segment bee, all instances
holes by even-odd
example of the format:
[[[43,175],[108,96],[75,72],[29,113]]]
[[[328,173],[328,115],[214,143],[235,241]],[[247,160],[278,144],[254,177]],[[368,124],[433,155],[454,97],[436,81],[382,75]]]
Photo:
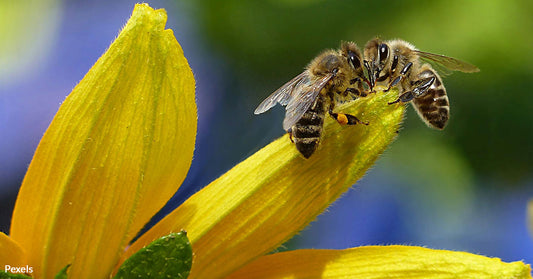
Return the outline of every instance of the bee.
[[[433,67],[439,69],[442,74],[447,74],[451,71],[459,71],[469,73],[480,71],[476,66],[460,60],[442,55],[419,51],[411,43],[401,40],[382,41],[376,38],[368,42],[364,49],[365,66],[368,71],[368,78],[371,89],[378,83],[384,83],[387,87],[385,92],[397,85],[401,91],[398,99],[388,104],[411,102],[414,108],[420,117],[429,127],[442,130],[446,125],[449,118],[449,102],[446,90],[438,73]]]
[[[370,84],[364,73],[361,52],[354,42],[342,42],[339,50],[327,50],[321,53],[309,63],[303,72],[279,88],[263,101],[255,110],[254,114],[260,114],[270,109],[278,103],[286,108],[286,113],[283,122],[283,127],[289,134],[297,149],[305,158],[309,158],[315,151],[319,144],[326,112],[342,125],[368,124],[349,114],[332,112],[337,102],[347,101],[351,98],[365,97],[368,90],[363,86],[363,82]]]

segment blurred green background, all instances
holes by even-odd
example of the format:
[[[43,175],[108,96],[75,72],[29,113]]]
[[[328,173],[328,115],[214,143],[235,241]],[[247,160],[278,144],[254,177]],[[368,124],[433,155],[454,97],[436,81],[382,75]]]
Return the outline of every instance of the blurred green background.
[[[399,137],[367,175],[315,222],[281,249],[308,248],[344,248],[362,245],[407,244],[466,251],[502,258],[507,261],[524,260],[533,264],[533,244],[525,223],[526,202],[533,196],[533,106],[530,93],[533,80],[533,1],[336,1],[305,0],[230,1],[148,1],[153,8],[166,8],[169,19],[167,27],[173,29],[195,73],[199,114],[199,130],[194,160],[187,180],[157,219],[234,165],[284,133],[281,126],[284,110],[279,107],[259,116],[252,115],[255,107],[274,90],[301,72],[306,64],[324,48],[337,48],[341,40],[351,40],[362,46],[375,35],[385,39],[401,38],[412,43],[421,50],[456,57],[478,66],[482,71],[474,74],[455,73],[444,78],[451,104],[451,120],[444,131],[430,130],[410,107]],[[105,50],[129,17],[135,1],[18,1],[0,0],[0,173],[1,231],[8,232],[9,220],[17,191],[35,147],[63,99]]]

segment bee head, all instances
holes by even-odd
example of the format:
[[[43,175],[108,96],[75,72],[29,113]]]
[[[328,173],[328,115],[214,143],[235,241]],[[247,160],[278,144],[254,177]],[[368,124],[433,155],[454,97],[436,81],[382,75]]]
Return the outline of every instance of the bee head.
[[[351,42],[343,42],[341,45],[341,52],[342,56],[346,58],[348,62],[348,63],[352,68],[353,70],[357,72],[361,70],[362,70],[361,53],[359,49],[355,43]]]
[[[311,64],[311,65],[315,65],[309,67],[314,75],[322,76],[327,74],[330,73],[337,73],[341,67],[341,62],[338,56],[334,53],[323,53],[325,54],[321,55],[314,60]]]
[[[374,85],[376,79],[378,79],[381,72],[385,67],[389,59],[390,55],[390,49],[389,45],[383,42],[378,38],[369,41],[365,46],[364,52],[365,58],[364,65],[367,70],[369,77],[372,81],[372,85]]]

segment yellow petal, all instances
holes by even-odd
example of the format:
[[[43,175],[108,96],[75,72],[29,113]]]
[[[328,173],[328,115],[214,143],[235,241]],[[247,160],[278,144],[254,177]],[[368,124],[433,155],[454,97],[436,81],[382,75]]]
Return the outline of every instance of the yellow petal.
[[[322,141],[318,150],[307,160],[300,155],[286,135],[278,139],[253,155],[193,196],[134,243],[128,250],[125,257],[153,240],[172,231],[187,230],[195,256],[190,278],[217,278],[228,274],[251,260],[276,248],[306,226],[331,203],[356,182],[375,161],[397,134],[404,110],[404,105],[390,105],[386,103],[396,99],[398,92],[392,91],[386,94],[379,92],[368,97],[339,107],[337,110],[354,114],[362,120],[370,122],[370,125],[342,126],[328,117],[325,124]]]
[[[6,265],[17,266],[21,267],[26,265],[25,254],[21,246],[12,239],[0,231],[0,270],[4,270]]]
[[[71,278],[106,278],[116,264],[124,248],[140,229],[170,198],[184,179],[192,159],[196,130],[196,111],[193,74],[171,30],[164,30],[166,15],[165,10],[154,10],[145,4],[136,6],[131,18],[110,48],[96,63],[63,103],[39,145],[23,182],[15,207],[10,235],[29,252],[29,263],[35,266],[35,277],[51,277],[68,264],[72,264],[68,271]]]
[[[245,278],[346,278],[368,279],[389,278],[406,279],[421,278],[434,279],[455,278],[467,279],[482,278],[531,278],[530,271],[530,266],[520,262],[505,263],[497,258],[490,258],[463,252],[456,252],[418,247],[402,246],[369,246],[342,250],[297,250],[264,256],[246,266],[228,277],[232,279]]]

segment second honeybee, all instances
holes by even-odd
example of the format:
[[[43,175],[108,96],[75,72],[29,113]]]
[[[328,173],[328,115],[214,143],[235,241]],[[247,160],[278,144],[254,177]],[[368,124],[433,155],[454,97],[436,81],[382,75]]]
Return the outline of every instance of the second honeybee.
[[[411,102],[422,120],[430,127],[437,129],[443,129],[446,125],[449,118],[449,102],[445,87],[440,76],[433,67],[438,67],[442,72],[457,71],[470,73],[480,71],[477,67],[466,62],[447,56],[420,51],[408,42],[401,40],[382,41],[376,38],[367,43],[364,50],[365,64],[368,70],[368,74],[371,87],[378,83],[382,83],[389,88],[386,91],[395,86],[399,87],[400,93],[398,99],[390,104],[399,102],[404,103]]]

